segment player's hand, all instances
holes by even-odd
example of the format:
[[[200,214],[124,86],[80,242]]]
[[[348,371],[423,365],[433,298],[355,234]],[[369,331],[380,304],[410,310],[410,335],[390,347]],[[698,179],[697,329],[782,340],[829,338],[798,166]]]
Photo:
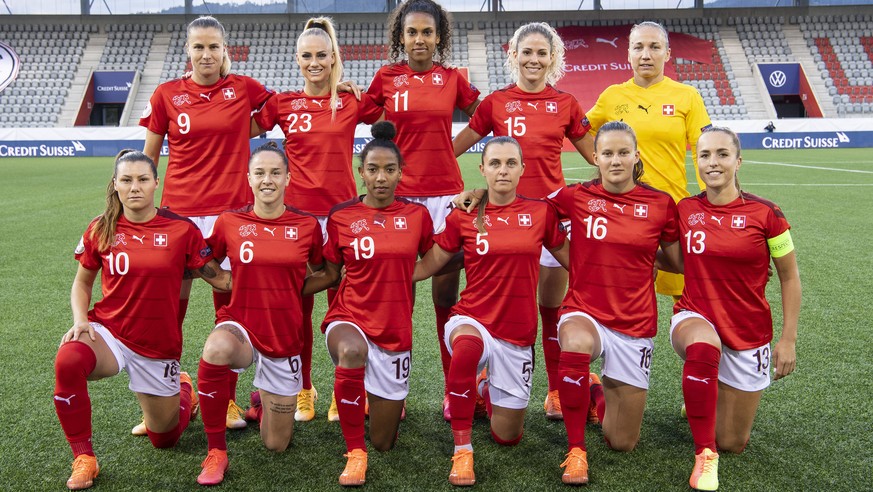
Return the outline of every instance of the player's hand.
[[[484,194],[484,190],[480,189],[468,191],[467,190],[463,191],[453,199],[453,205],[457,208],[464,210],[468,213],[475,209]]]
[[[337,92],[348,92],[353,94],[357,100],[361,100],[362,89],[355,82],[351,80],[347,80],[337,84]]]
[[[796,367],[796,351],[794,342],[782,338],[775,344],[772,355],[774,368],[775,368],[774,380],[780,379],[792,373]]]
[[[96,337],[95,332],[90,323],[86,321],[87,322],[80,322],[76,323],[66,332],[62,338],[61,345],[71,341],[78,341],[83,333],[87,333],[91,341],[96,341]]]

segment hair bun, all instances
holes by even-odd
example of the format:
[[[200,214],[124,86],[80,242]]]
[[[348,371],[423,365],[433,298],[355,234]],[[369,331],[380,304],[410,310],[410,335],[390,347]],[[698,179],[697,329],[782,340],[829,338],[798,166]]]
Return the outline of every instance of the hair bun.
[[[374,138],[377,139],[392,141],[396,135],[396,129],[393,123],[389,121],[381,121],[372,125],[371,129],[371,133]]]

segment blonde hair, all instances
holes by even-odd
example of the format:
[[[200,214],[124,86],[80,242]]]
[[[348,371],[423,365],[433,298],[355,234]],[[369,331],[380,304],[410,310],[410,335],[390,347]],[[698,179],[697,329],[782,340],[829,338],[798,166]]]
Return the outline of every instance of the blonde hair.
[[[741,158],[741,146],[739,137],[734,131],[727,127],[711,126],[700,135],[702,136],[709,133],[721,133],[729,136],[733,145],[735,148],[737,159]],[[738,176],[738,170],[736,170],[734,178],[734,183],[738,192],[742,197],[742,192]]]
[[[189,38],[193,29],[205,29],[210,28],[218,30],[221,34],[222,42],[225,48],[223,52],[222,63],[220,69],[220,76],[223,77],[227,76],[231,70],[231,60],[227,51],[226,34],[226,30],[218,20],[211,16],[202,16],[189,23],[186,32]]]
[[[555,84],[565,75],[565,44],[554,28],[545,22],[532,22],[518,28],[509,42],[505,65],[515,82],[519,81],[520,67],[517,60],[519,43],[529,36],[535,34],[541,34],[549,43],[552,62],[547,69],[546,82],[551,85]],[[514,51],[516,56],[511,56]]]
[[[329,77],[330,93],[331,94],[330,103],[332,110],[332,120],[335,119],[339,96],[338,95],[337,86],[342,77],[344,72],[341,54],[337,39],[335,27],[332,21],[329,17],[318,17],[309,19],[306,23],[303,31],[299,36],[297,42],[299,52],[299,44],[301,39],[305,36],[319,36],[326,40],[331,48],[334,59],[331,69],[331,73]]]
[[[157,168],[153,160],[144,153],[130,149],[123,149],[117,155],[115,161],[113,175],[108,184],[106,192],[106,206],[104,212],[98,217],[89,237],[91,241],[96,241],[98,251],[102,252],[106,251],[113,245],[115,238],[117,223],[123,212],[123,205],[114,187],[119,165],[126,162],[145,162],[149,164],[154,178],[158,177]]]
[[[657,22],[651,21],[645,21],[638,24],[633,25],[629,33],[629,39],[633,36],[636,31],[643,28],[653,28],[659,30],[664,38],[666,48],[669,48],[669,39],[668,32],[663,25]]]

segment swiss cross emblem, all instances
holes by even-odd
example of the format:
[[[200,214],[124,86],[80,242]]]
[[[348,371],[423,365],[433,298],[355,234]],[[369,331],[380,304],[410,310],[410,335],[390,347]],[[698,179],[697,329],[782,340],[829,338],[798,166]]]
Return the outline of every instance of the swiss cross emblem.
[[[674,115],[675,109],[674,105],[672,104],[666,104],[662,106],[662,114],[665,116],[670,116]]]
[[[296,240],[298,239],[298,231],[297,227],[290,226],[286,226],[285,229],[285,239]]]
[[[532,221],[531,216],[530,214],[518,214],[518,222],[519,226],[525,227],[529,227],[532,225]]]
[[[648,212],[648,204],[634,204],[634,217],[647,218]]]
[[[167,234],[159,233],[155,233],[153,241],[156,247],[167,247],[168,243],[168,238]]]
[[[230,87],[229,87],[222,90],[222,95],[223,93],[224,100],[228,100],[235,99],[236,97],[234,88]]]
[[[735,229],[744,229],[746,225],[746,215],[733,215],[731,222],[731,227]]]
[[[406,230],[407,228],[407,222],[405,217],[394,217],[394,228],[398,230]]]
[[[558,105],[556,101],[546,101],[546,106],[545,104],[546,112],[549,113],[557,113],[558,111]]]
[[[432,75],[432,81],[433,85],[443,85],[443,79],[442,74],[435,73],[433,74]]]

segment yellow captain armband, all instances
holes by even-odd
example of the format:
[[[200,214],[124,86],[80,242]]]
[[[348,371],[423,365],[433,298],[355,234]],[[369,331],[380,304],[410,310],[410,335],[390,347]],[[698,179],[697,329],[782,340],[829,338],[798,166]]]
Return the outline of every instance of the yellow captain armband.
[[[788,254],[794,250],[793,242],[790,234],[790,230],[786,230],[785,232],[773,238],[767,239],[770,254],[774,258],[779,258]]]

